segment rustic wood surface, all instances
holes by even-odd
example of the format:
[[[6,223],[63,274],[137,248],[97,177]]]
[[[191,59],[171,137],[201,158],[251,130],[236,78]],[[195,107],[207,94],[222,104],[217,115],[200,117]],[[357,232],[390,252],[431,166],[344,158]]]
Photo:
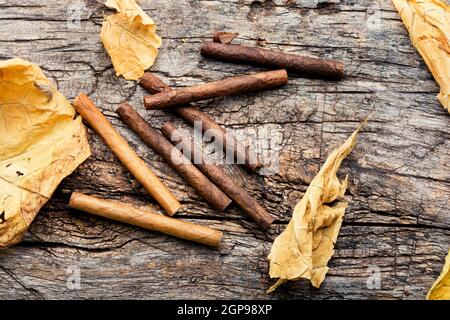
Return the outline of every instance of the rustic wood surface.
[[[142,105],[144,90],[134,83],[117,78],[99,39],[101,20],[109,12],[100,1],[64,0],[43,2],[39,0],[0,0],[0,59],[21,57],[39,64],[68,98],[72,99],[80,92],[86,92],[180,199],[185,207],[179,216],[225,231],[225,246],[218,251],[159,234],[69,210],[68,200],[72,190],[141,204],[150,203],[157,210],[161,211],[147,193],[136,183],[93,131],[88,130],[94,155],[71,176],[66,178],[34,222],[22,243],[0,253],[0,299],[27,298],[49,299],[72,298],[146,298],[342,299],[347,298],[422,299],[440,271],[450,244],[450,116],[437,101],[438,87],[416,50],[411,46],[407,32],[390,0],[268,0],[142,0],[142,6],[156,22],[164,43],[153,70],[173,87],[184,86],[261,70],[257,68],[218,62],[202,58],[199,53],[201,41],[209,38],[213,29],[240,31],[240,37],[234,42],[345,61],[349,76],[339,83],[293,77],[284,89],[210,101],[204,104],[205,110],[224,126],[243,131],[276,132],[281,138],[278,174],[267,176],[249,174],[234,165],[226,168],[277,218],[277,222],[264,234],[234,205],[224,213],[216,213],[165,163],[120,122],[114,111],[121,102],[128,100],[157,128],[167,119],[183,122],[161,111],[144,111]],[[265,291],[273,281],[269,279],[267,255],[273,240],[286,226],[292,210],[332,148],[340,144],[373,109],[372,119],[359,136],[357,148],[343,164],[341,175],[350,174],[350,184],[347,196],[350,203],[327,278],[319,291],[303,280],[283,286],[275,294],[266,295]],[[77,4],[85,4],[79,29],[69,18],[74,14],[67,8]],[[73,268],[80,270],[81,286],[77,289],[66,285]],[[381,271],[380,289],[374,289],[367,285],[371,270]]]

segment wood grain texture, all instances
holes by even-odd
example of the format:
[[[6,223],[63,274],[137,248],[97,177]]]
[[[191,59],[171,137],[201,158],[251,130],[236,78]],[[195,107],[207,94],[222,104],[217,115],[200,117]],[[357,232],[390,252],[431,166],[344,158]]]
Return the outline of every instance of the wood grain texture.
[[[248,298],[262,299],[301,298],[307,299],[382,298],[423,299],[441,269],[450,244],[450,117],[436,99],[439,89],[416,50],[411,46],[407,32],[390,0],[270,1],[233,0],[162,0],[142,1],[143,8],[157,23],[164,44],[152,71],[175,88],[263,70],[255,67],[224,63],[202,58],[199,52],[201,42],[210,39],[212,30],[239,31],[240,35],[234,42],[345,62],[348,76],[341,83],[292,77],[283,89],[208,101],[201,106],[219,123],[243,134],[258,130],[259,134],[277,133],[281,140],[278,174],[269,176],[250,175],[237,166],[225,166],[228,171],[278,219],[265,234],[233,205],[223,213],[216,212],[165,163],[139,140],[118,118],[114,111],[122,101],[129,100],[153,126],[160,127],[167,119],[182,124],[179,119],[162,111],[144,111],[141,100],[145,93],[139,85],[116,77],[99,39],[102,16],[109,11],[98,1],[85,1],[80,28],[70,28],[67,22],[71,12],[66,9],[77,1],[0,0],[0,58],[22,57],[40,65],[69,99],[85,91],[119,131],[184,204],[183,217],[225,231],[225,247],[218,251],[159,234],[69,210],[68,201],[72,190],[107,198],[143,204],[150,202],[155,210],[161,210],[117,160],[93,131],[89,130],[93,156],[61,184],[51,200],[41,212],[22,243],[0,253],[0,299],[27,298]],[[271,296],[264,294],[269,285],[267,256],[272,242],[288,222],[293,208],[331,150],[342,142],[373,109],[372,119],[359,136],[357,148],[343,164],[341,175],[350,174],[348,197],[350,203],[327,277],[320,290],[313,289],[304,281],[288,284]],[[80,267],[81,287],[75,290],[67,289],[67,267]],[[373,290],[367,287],[370,266],[377,266],[381,272],[381,288]]]

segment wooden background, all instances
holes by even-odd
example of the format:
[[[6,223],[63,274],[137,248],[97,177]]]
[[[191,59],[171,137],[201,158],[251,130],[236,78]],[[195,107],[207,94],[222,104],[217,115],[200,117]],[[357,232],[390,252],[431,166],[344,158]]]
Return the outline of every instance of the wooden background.
[[[273,130],[281,135],[278,174],[270,176],[252,175],[233,165],[226,168],[278,219],[268,232],[263,233],[235,206],[222,213],[215,212],[169,167],[119,121],[114,111],[120,102],[128,100],[144,114],[150,123],[158,127],[167,119],[176,119],[163,112],[145,112],[141,105],[144,92],[136,83],[117,78],[99,39],[102,17],[110,13],[100,1],[52,0],[0,0],[0,59],[22,57],[40,65],[70,100],[81,92],[87,93],[132,145],[183,202],[185,208],[179,216],[222,230],[226,234],[225,245],[220,251],[69,210],[67,203],[72,190],[142,204],[151,202],[155,210],[161,210],[127,172],[93,131],[88,132],[94,155],[71,176],[66,179],[37,218],[21,244],[0,252],[0,299],[27,298],[149,298],[342,299],[346,298],[423,299],[441,269],[450,244],[450,116],[437,101],[438,87],[415,49],[411,46],[407,32],[390,0],[278,0],[270,1],[232,0],[142,0],[142,7],[156,22],[164,43],[153,71],[174,86],[186,86],[263,69],[207,60],[199,55],[200,44],[216,29],[241,32],[238,42],[295,53],[344,60],[349,76],[342,82],[329,82],[291,77],[289,85],[279,90],[215,100],[204,104],[205,110],[227,128],[239,130]],[[268,276],[267,256],[273,240],[286,226],[293,208],[331,150],[342,142],[373,109],[375,113],[359,137],[356,149],[344,163],[340,173],[351,175],[347,197],[350,203],[327,278],[319,291],[304,280],[286,285],[270,296],[264,292],[273,282]],[[71,271],[78,268],[81,274],[81,288],[71,289],[66,285]],[[381,271],[381,288],[372,290],[367,284],[371,269]],[[71,6],[85,4],[79,28],[71,20]]]

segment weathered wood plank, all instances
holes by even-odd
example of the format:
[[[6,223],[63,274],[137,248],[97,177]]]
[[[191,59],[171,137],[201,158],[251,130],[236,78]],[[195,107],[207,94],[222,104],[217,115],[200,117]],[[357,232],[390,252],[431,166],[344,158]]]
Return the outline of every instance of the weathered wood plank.
[[[281,227],[273,227],[271,236],[255,235],[241,224],[229,221],[203,220],[208,224],[226,232],[226,248],[219,252],[193,244],[74,212],[71,220],[67,213],[52,212],[40,216],[22,245],[6,250],[0,257],[2,298],[22,297],[33,298],[97,298],[101,297],[118,298],[288,298],[422,298],[440,267],[442,257],[448,244],[449,231],[430,229],[376,226],[347,226],[343,228],[330,269],[329,275],[320,290],[312,288],[304,281],[287,285],[274,295],[267,296],[264,291],[271,282],[266,276],[267,266],[266,255],[274,235]],[[81,289],[67,290],[67,270],[80,267]],[[367,283],[371,274],[369,268],[379,268],[381,276],[381,289],[372,289]],[[20,267],[16,265],[20,256]]]
[[[422,298],[439,272],[450,243],[450,145],[449,116],[436,99],[438,88],[420,57],[410,43],[408,35],[390,0],[371,1],[341,0],[252,1],[248,0],[218,1],[185,0],[179,1],[141,1],[143,7],[156,21],[164,43],[153,70],[172,86],[184,86],[260,70],[254,67],[223,63],[202,58],[199,53],[200,42],[209,38],[213,29],[236,30],[241,33],[238,42],[296,53],[343,60],[348,67],[348,77],[339,83],[293,77],[284,89],[211,101],[201,104],[218,122],[245,135],[258,132],[260,137],[271,137],[279,149],[279,169],[277,175],[265,176],[250,175],[234,165],[226,167],[279,220],[265,235],[234,206],[220,215],[212,209],[168,166],[119,121],[114,111],[121,102],[129,100],[134,107],[141,107],[144,90],[135,84],[116,77],[98,36],[103,15],[109,12],[100,1],[79,1],[84,7],[79,28],[70,28],[68,7],[76,1],[0,0],[0,58],[19,56],[39,64],[70,100],[81,91],[88,93],[118,129],[170,187],[186,207],[179,215],[226,231],[226,247],[219,251],[68,210],[69,193],[74,190],[159,208],[125,170],[93,132],[89,132],[94,155],[62,184],[35,222],[23,243],[0,253],[0,298],[339,298]],[[327,279],[320,290],[313,289],[305,282],[288,285],[270,297],[263,292],[272,281],[267,277],[267,255],[272,241],[289,219],[294,205],[299,200],[331,149],[340,144],[372,110],[371,120],[359,137],[357,147],[343,165],[342,176],[350,174],[349,207]],[[168,119],[181,121],[161,111],[145,112],[142,107],[139,112],[157,127]],[[67,269],[77,265],[81,272],[81,289],[67,289]],[[369,266],[381,268],[381,288],[372,290],[367,287]]]

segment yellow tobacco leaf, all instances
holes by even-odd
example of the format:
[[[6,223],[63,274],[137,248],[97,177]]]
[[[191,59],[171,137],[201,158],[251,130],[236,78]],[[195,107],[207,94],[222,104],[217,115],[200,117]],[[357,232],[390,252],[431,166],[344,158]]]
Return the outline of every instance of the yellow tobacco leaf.
[[[347,177],[341,182],[336,175],[341,163],[351,152],[356,142],[356,136],[364,123],[347,139],[344,144],[332,152],[321,169],[308,188],[303,198],[295,207],[292,218],[284,232],[275,239],[269,255],[270,265],[269,274],[271,278],[278,278],[278,280],[267,292],[272,292],[279,286],[289,280],[297,280],[301,278],[309,279],[314,287],[319,287],[323,281],[328,270],[327,264],[334,252],[334,245],[338,236],[345,212],[348,205],[346,201],[342,199],[347,187]]]
[[[62,94],[58,92],[39,67],[27,61],[19,59],[0,61],[0,248],[5,248],[20,241],[23,235],[42,206],[47,202],[62,179],[74,171],[90,154],[90,150],[85,130],[80,117],[74,118],[76,112]]]
[[[100,37],[106,50],[111,58],[117,76],[123,75],[126,80],[136,80],[143,76],[145,70],[153,65],[162,42],[160,37],[156,33],[156,26],[152,19],[144,12],[134,0],[108,0],[105,4],[109,7],[116,9],[119,13],[107,17],[102,26]]]
[[[450,7],[444,0],[392,0],[410,34],[411,41],[423,58],[441,89],[438,99],[446,109],[450,112]]]
[[[450,300],[450,249],[446,258],[444,267],[439,277],[433,285],[427,295],[427,300]]]

